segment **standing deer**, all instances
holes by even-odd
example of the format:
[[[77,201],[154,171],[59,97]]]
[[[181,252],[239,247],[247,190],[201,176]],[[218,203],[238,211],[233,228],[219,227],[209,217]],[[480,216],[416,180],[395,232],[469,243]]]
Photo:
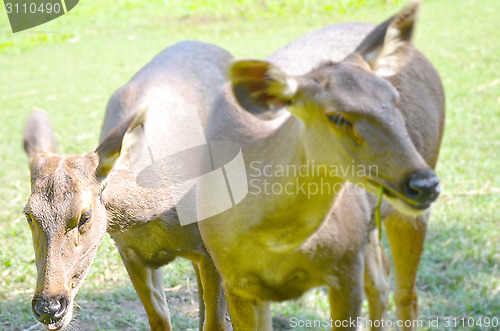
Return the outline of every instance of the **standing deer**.
[[[343,323],[359,316],[362,296],[364,248],[366,244],[366,224],[372,214],[375,199],[367,193],[349,193],[348,186],[361,186],[371,193],[377,193],[382,186],[386,202],[381,208],[393,258],[396,282],[396,304],[399,318],[405,322],[417,318],[415,279],[425,236],[429,207],[439,194],[439,179],[434,172],[444,125],[444,95],[440,79],[433,67],[411,43],[419,2],[412,2],[398,14],[374,28],[363,24],[334,25],[302,37],[270,56],[267,60],[243,60],[234,62],[230,70],[230,80],[214,104],[206,129],[208,140],[230,140],[241,147],[252,188],[245,199],[231,209],[200,222],[199,227],[204,243],[223,279],[226,300],[235,330],[271,330],[269,302],[296,298],[313,286],[329,285],[332,326],[344,329],[356,329],[357,325]],[[386,260],[382,251],[366,250],[366,283],[372,319],[383,316],[387,301]],[[297,178],[293,175],[273,174],[268,170],[278,166],[309,170]],[[200,185],[197,191],[200,201],[218,193]],[[266,194],[264,183],[286,189],[286,194]],[[325,192],[311,194],[303,188],[325,187]],[[350,171],[352,166],[365,169],[375,166],[377,171]],[[341,189],[326,190],[342,186],[347,181],[351,182]],[[341,169],[332,175],[331,168]],[[407,329],[415,328],[405,323]]]
[[[136,183],[136,173],[121,159],[127,159],[127,152],[142,141],[123,142],[125,137],[132,137],[133,130],[140,126],[152,137],[161,136],[160,130],[149,132],[147,123],[154,123],[166,113],[180,116],[177,110],[185,104],[194,104],[203,123],[217,92],[224,83],[226,66],[232,57],[228,52],[216,46],[199,42],[182,42],[168,48],[157,56],[111,97],[107,107],[99,145],[96,150],[82,155],[70,156],[55,154],[54,136],[44,112],[34,111],[27,122],[24,137],[24,146],[28,155],[31,174],[31,194],[24,210],[32,232],[38,276],[31,308],[35,316],[48,330],[56,330],[70,324],[75,296],[88,272],[106,230],[115,241],[132,282],[146,310],[152,330],[172,330],[170,315],[165,295],[161,267],[179,256],[191,260],[196,270],[200,295],[200,330],[223,330],[225,326],[225,304],[219,276],[204,246],[196,223],[181,227],[174,206],[169,190],[145,188]],[[175,117],[170,121],[161,123],[161,130],[169,131],[179,125]],[[140,110],[147,107],[147,122],[144,123],[145,112]],[[121,151],[123,155],[117,163]],[[165,141],[163,147],[170,143]]]

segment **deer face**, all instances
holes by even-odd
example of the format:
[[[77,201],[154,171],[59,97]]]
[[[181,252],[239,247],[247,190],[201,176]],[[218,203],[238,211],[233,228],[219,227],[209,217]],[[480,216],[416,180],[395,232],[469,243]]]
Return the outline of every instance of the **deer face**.
[[[28,121],[25,131],[25,149],[30,159],[31,181],[31,193],[24,211],[32,233],[37,271],[37,282],[32,304],[33,315],[49,330],[57,330],[70,323],[72,316],[73,301],[89,270],[107,228],[106,210],[101,200],[101,193],[105,187],[105,180],[120,153],[122,139],[126,131],[138,125],[127,121],[113,131],[109,135],[95,151],[79,156],[62,156],[53,153],[54,137],[44,112],[34,111]]]
[[[400,211],[409,214],[423,213],[439,195],[439,179],[419,154],[409,137],[402,115],[398,108],[398,92],[385,77],[395,74],[411,60],[410,40],[418,4],[412,3],[395,17],[378,26],[358,47],[355,51],[339,63],[326,62],[302,76],[290,76],[269,62],[257,60],[246,60],[235,62],[231,69],[231,80],[235,98],[244,109],[263,119],[273,118],[281,110],[285,108],[303,124],[300,132],[302,145],[307,157],[320,164],[333,165],[342,169],[344,179],[360,184],[373,193],[377,193],[381,185],[384,189],[385,197]],[[358,171],[349,171],[355,165]]]
[[[293,110],[304,122],[304,145],[309,157],[323,163],[333,163],[344,169],[343,173],[349,181],[359,184],[375,194],[380,186],[384,187],[385,197],[402,212],[413,214],[419,213],[429,207],[439,194],[439,179],[419,154],[409,137],[403,117],[398,109],[399,99],[398,92],[388,81],[372,73],[359,56],[351,56],[347,62],[324,64],[301,78],[303,89]],[[354,165],[357,171],[349,171]]]
[[[32,304],[32,309],[35,317],[49,329],[56,329],[70,322],[72,315],[73,300],[84,279],[88,272],[107,227],[106,212],[100,198],[102,187],[94,174],[99,160],[94,152],[88,155],[73,157],[66,157],[51,155],[38,159],[32,170],[32,192],[25,209],[27,220],[32,232],[37,270],[37,284]]]

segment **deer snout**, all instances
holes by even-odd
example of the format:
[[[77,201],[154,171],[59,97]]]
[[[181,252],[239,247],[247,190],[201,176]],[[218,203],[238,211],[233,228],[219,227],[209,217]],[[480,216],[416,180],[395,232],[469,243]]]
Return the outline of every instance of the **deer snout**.
[[[36,294],[32,300],[32,310],[37,320],[43,324],[53,324],[57,322],[64,317],[68,309],[69,298],[63,295],[62,296],[52,297],[37,295]]]
[[[440,193],[440,187],[439,185],[440,179],[430,168],[428,169],[415,171],[409,174],[407,178],[404,182],[403,191],[405,193],[406,197],[414,201],[419,205],[427,206],[436,200]]]

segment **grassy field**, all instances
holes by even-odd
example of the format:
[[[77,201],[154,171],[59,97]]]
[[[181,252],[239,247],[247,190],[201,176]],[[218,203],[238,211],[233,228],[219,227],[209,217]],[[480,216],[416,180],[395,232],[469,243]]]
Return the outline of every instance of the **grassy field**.
[[[220,45],[239,57],[263,57],[298,36],[331,23],[346,21],[380,22],[403,6],[404,1],[362,0],[354,1],[242,0],[231,2],[218,0],[188,1],[148,1],[128,0],[112,1],[85,0],[69,13],[53,22],[12,36],[5,12],[0,13],[0,108],[2,122],[0,138],[0,330],[42,330],[31,313],[30,302],[35,286],[36,271],[30,231],[21,212],[29,193],[29,174],[26,158],[22,150],[22,132],[25,119],[33,106],[47,110],[56,129],[61,153],[78,154],[95,149],[106,102],[113,91],[124,83],[142,66],[165,47],[181,40],[192,39],[207,41]],[[418,279],[421,319],[451,317],[500,318],[500,217],[496,208],[500,207],[500,51],[499,24],[500,2],[496,0],[425,0],[414,42],[433,62],[442,76],[447,96],[447,116],[446,131],[437,172],[442,178],[443,194],[434,207]],[[93,266],[77,298],[78,306],[74,326],[87,330],[135,330],[148,329],[147,319],[111,240],[107,236],[100,248]],[[168,299],[176,330],[197,329],[196,279],[190,264],[182,259],[164,268]],[[300,300],[273,305],[273,317],[285,326],[292,315],[302,319],[320,319],[328,316],[327,289],[319,288],[309,292]],[[394,307],[391,303],[391,318],[395,320]],[[478,326],[470,329],[486,329]]]

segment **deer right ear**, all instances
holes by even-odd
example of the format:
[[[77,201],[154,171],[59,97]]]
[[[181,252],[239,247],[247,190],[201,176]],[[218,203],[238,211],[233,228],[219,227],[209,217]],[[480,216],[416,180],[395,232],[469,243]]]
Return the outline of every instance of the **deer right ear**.
[[[267,61],[259,60],[240,60],[232,63],[229,74],[235,98],[242,108],[258,117],[262,119],[271,119],[277,116],[278,112],[291,101],[297,92],[298,88],[298,81],[293,77],[286,74],[280,69]]]
[[[120,155],[124,136],[132,131],[144,122],[146,118],[147,108],[145,108],[137,114],[124,121],[112,130],[104,139],[95,151],[99,159],[99,163],[96,169],[96,176],[100,182],[105,179],[111,171]]]
[[[54,152],[55,148],[56,142],[53,132],[48,119],[47,113],[40,109],[35,108],[30,115],[26,123],[23,137],[24,149],[28,156],[31,164],[39,155]]]
[[[356,50],[365,60],[376,74],[382,77],[386,77],[394,75],[400,71],[411,59],[411,40],[420,5],[420,0],[413,0],[396,15],[376,27],[361,43]]]

